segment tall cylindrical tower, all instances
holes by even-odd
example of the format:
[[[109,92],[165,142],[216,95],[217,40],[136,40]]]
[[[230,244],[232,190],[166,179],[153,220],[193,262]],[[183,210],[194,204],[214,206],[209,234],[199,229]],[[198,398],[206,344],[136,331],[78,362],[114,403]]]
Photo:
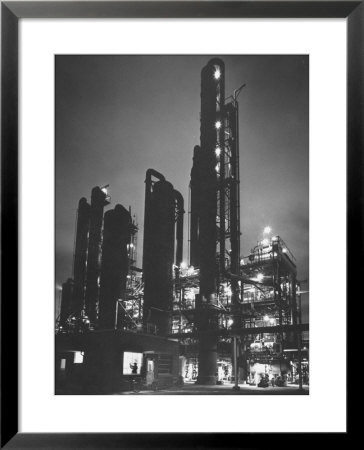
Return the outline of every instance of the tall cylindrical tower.
[[[123,299],[126,287],[126,279],[128,272],[128,251],[127,246],[130,241],[131,223],[131,217],[129,211],[121,205],[116,205],[114,210],[107,211],[104,216],[104,228],[102,250],[102,261],[100,279],[99,323],[99,328],[108,329],[112,329],[116,327],[117,303],[119,299]]]
[[[171,316],[173,300],[173,289],[172,272],[174,260],[175,218],[175,196],[172,184],[163,179],[155,182],[153,188],[146,197],[144,236],[143,270],[144,284],[144,306],[143,317],[145,325],[151,324],[156,326],[158,334],[169,334],[171,325]]]
[[[86,269],[87,253],[88,237],[90,226],[90,206],[85,198],[81,198],[79,202],[77,214],[76,241],[75,239],[74,261],[73,267],[74,275],[74,285],[71,309],[74,315],[79,315],[84,308],[86,280]]]
[[[224,84],[225,80],[225,70],[223,61],[219,59],[211,59],[203,69],[201,75],[201,167],[200,198],[204,200],[200,203],[199,226],[199,233],[200,301],[196,302],[197,326],[199,333],[199,355],[198,384],[216,384],[217,354],[217,335],[212,332],[218,328],[214,302],[216,295],[218,271],[216,256],[216,249],[218,237],[217,232],[219,225],[216,220],[218,204],[218,178],[217,174],[222,172],[223,167],[219,167],[220,146],[224,144],[224,120],[223,116],[225,92]],[[220,249],[223,258],[225,249]],[[220,233],[224,231],[220,229]]]
[[[85,295],[86,313],[92,325],[96,327],[98,315],[99,287],[100,263],[101,257],[102,228],[104,207],[109,203],[109,198],[105,188],[94,187],[91,196],[90,221],[90,227],[88,247],[87,268],[86,293]]]

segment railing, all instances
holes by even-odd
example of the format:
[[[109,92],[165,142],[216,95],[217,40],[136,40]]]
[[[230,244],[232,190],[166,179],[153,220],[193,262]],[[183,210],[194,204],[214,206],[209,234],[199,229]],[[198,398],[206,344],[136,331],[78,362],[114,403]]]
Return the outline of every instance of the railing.
[[[278,250],[278,255],[287,257],[296,267],[296,260],[294,256],[285,243],[279,236],[275,236],[268,241],[270,242],[259,242],[257,246],[252,250],[251,254],[241,259],[241,266],[250,265],[256,264],[256,263],[268,261],[273,259],[276,250]]]

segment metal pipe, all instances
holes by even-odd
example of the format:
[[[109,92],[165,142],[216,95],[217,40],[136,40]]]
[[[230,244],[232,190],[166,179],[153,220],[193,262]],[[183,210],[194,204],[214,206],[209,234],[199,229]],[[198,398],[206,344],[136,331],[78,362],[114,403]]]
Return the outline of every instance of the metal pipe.
[[[238,365],[237,360],[238,362],[237,353],[237,336],[235,336],[233,337],[234,347],[233,351],[234,361],[234,378],[235,384],[234,382],[233,390],[237,390],[236,391],[240,390],[240,388],[238,384]]]
[[[183,256],[183,220],[185,211],[184,210],[184,201],[183,197],[180,192],[174,189],[173,191],[175,199],[176,205],[176,256],[175,261],[176,259],[176,265],[179,267],[182,262]]]

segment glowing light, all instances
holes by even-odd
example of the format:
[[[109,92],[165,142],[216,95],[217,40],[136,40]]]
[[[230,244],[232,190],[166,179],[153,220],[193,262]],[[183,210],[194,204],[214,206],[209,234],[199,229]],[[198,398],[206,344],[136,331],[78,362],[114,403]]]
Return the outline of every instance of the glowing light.
[[[270,226],[266,226],[263,231],[263,234],[267,234],[271,233],[271,228]]]
[[[181,269],[186,269],[187,267],[187,263],[186,262],[182,262],[180,265]]]
[[[262,244],[264,245],[268,245],[269,244],[269,240],[266,238],[262,240]]]
[[[221,127],[221,122],[219,121],[218,120],[215,124],[215,128],[218,129],[222,128]]]
[[[272,318],[268,321],[272,324],[276,323],[275,322],[275,320],[276,319]]]
[[[272,239],[272,241],[277,241],[278,240],[278,236],[273,236]]]
[[[216,172],[219,172],[220,166],[218,163],[215,168]]]
[[[131,248],[135,247],[134,246],[131,242],[130,247]]]
[[[230,287],[226,287],[224,290],[225,294],[229,296],[233,295],[232,294],[232,292]]]
[[[214,77],[217,81],[220,77],[221,75],[221,72],[219,68],[217,68],[214,73]]]
[[[218,157],[221,153],[221,151],[220,147],[218,147],[215,149],[215,153]]]
[[[233,320],[231,319],[229,319],[227,324],[229,328],[233,323]]]
[[[287,249],[285,248],[283,248],[282,251],[283,253],[287,253]]]
[[[265,321],[269,321],[270,320],[269,316],[265,315],[264,318]]]
[[[257,281],[260,282],[263,280],[264,276],[263,274],[259,273],[256,278],[257,278]]]

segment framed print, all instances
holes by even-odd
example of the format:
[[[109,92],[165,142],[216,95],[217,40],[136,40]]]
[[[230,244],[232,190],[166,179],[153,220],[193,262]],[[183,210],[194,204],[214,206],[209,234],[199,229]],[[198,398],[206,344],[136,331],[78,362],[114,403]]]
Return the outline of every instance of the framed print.
[[[362,245],[362,184],[363,2],[332,1],[288,2],[153,2],[28,2],[2,1],[2,288],[1,325],[2,445],[6,448],[123,448],[233,446],[232,436],[253,448],[258,434],[280,433],[280,440],[291,439],[288,433],[338,433],[347,438],[347,304],[364,264],[354,256]]]

